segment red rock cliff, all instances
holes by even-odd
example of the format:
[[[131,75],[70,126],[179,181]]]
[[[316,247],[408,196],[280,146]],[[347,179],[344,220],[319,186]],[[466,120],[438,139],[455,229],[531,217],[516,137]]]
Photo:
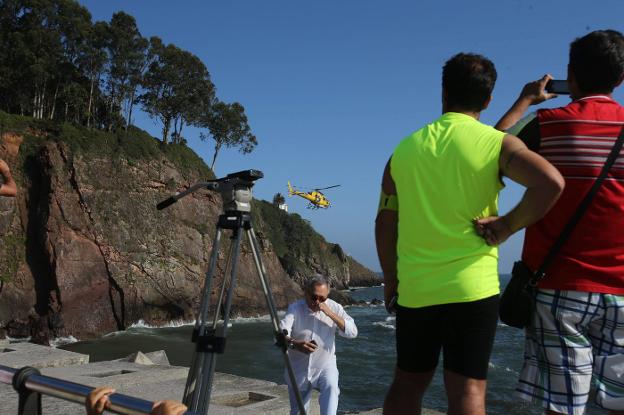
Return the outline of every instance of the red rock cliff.
[[[8,161],[18,181],[19,193],[15,199],[0,198],[0,328],[9,336],[30,336],[36,341],[45,343],[49,338],[70,335],[83,339],[122,329],[141,319],[155,325],[178,319],[192,320],[197,310],[221,202],[217,194],[203,190],[163,211],[154,209],[157,202],[211,174],[189,148],[178,148],[178,153],[162,149],[156,140],[141,134],[126,138],[64,127],[52,132],[35,133],[31,130],[3,134],[0,156]],[[264,218],[273,207],[266,203],[254,220],[276,304],[281,308],[301,294],[300,286],[307,273],[320,272],[329,275],[336,286],[348,287],[352,259],[344,255],[339,246],[327,243],[319,236],[314,249],[276,252],[273,222]],[[232,310],[239,315],[267,314],[250,250],[244,244]],[[213,286],[215,291],[221,286],[225,249],[221,249],[220,267]],[[357,263],[358,277],[370,272]]]

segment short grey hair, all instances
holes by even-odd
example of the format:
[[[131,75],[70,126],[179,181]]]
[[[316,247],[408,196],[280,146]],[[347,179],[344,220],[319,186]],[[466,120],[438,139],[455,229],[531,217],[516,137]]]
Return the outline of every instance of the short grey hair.
[[[318,274],[314,275],[312,275],[306,282],[305,288],[307,292],[312,292],[313,290],[316,285],[326,285],[328,289],[330,289],[330,285],[329,281],[325,276]]]

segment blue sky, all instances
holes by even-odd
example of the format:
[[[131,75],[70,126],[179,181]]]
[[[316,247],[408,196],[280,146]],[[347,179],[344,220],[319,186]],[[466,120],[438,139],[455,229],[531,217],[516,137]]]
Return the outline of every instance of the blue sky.
[[[287,199],[291,211],[301,214],[330,241],[340,243],[348,253],[373,270],[380,270],[375,251],[373,228],[383,165],[400,139],[441,115],[441,65],[459,51],[481,53],[494,61],[499,75],[491,106],[482,115],[482,121],[493,125],[515,99],[524,84],[547,73],[565,79],[569,42],[592,30],[608,28],[624,31],[624,1],[604,0],[599,2],[546,0],[542,1],[492,0],[475,2],[423,0],[419,1],[319,0],[312,2],[275,1],[135,0],[81,0],[96,20],[107,20],[120,9],[136,17],[142,36],[157,36],[199,56],[207,66],[221,100],[243,103],[259,145],[251,155],[241,155],[235,150],[223,150],[216,163],[217,175],[248,168],[261,169],[266,175],[255,187],[255,196],[270,200],[275,192],[286,192],[286,182],[308,187],[343,186],[326,192],[334,206],[326,211],[307,211],[304,199]],[[500,271],[507,274],[521,250],[521,233],[501,247]],[[209,162],[213,153],[211,143],[199,141],[199,131],[187,128],[183,133],[192,148]],[[523,188],[511,184],[500,195],[501,212],[507,212],[519,199]],[[156,136],[160,136],[161,124],[139,113],[133,122]],[[566,98],[556,98],[545,106],[566,105]],[[613,96],[624,103],[624,87]]]

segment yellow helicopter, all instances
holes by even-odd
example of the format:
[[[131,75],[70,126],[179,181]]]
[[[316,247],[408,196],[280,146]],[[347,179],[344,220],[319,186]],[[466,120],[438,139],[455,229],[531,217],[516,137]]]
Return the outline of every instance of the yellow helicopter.
[[[288,193],[290,197],[294,195],[299,196],[309,201],[307,208],[310,209],[318,209],[322,208],[325,209],[329,208],[331,204],[325,195],[320,191],[332,188],[338,187],[341,185],[337,185],[321,188],[313,189],[312,191],[308,192],[299,191],[292,187],[290,182],[288,182]]]

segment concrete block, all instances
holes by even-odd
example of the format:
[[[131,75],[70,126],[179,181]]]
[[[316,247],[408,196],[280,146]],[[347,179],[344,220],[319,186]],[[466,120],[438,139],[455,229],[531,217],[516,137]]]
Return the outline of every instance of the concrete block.
[[[121,360],[122,361],[139,364],[144,365],[152,365],[154,364],[146,355],[139,351],[138,351]]]
[[[9,343],[8,345],[0,346],[0,364],[15,368],[20,368],[26,366],[30,366],[38,368],[57,367],[61,366],[82,365],[89,362],[89,356],[64,350],[38,345],[31,343],[22,342],[18,343]]]
[[[112,386],[120,393],[152,401],[167,399],[181,400],[189,368],[171,366],[164,351],[145,354],[138,352],[133,355],[133,361],[122,360],[84,364],[77,364],[88,362],[88,356],[73,353],[41,346],[20,343],[8,345],[13,351],[0,353],[0,364],[15,367],[20,367],[39,363],[44,375],[50,376],[95,387],[100,386]],[[210,410],[211,415],[288,415],[290,408],[287,386],[272,382],[216,372],[212,390]],[[43,396],[43,413],[71,415],[84,415],[84,407],[81,405]],[[10,385],[0,384],[0,415],[17,413],[18,396]],[[314,393],[311,402],[309,415],[319,415],[318,394]],[[381,408],[361,413],[363,415],[381,415]],[[424,415],[442,415],[437,411],[424,410]],[[9,358],[12,353],[16,353],[11,361]]]
[[[158,365],[165,366],[169,366],[170,364],[166,352],[163,350],[158,350],[160,351],[156,351],[145,354],[153,363]]]

